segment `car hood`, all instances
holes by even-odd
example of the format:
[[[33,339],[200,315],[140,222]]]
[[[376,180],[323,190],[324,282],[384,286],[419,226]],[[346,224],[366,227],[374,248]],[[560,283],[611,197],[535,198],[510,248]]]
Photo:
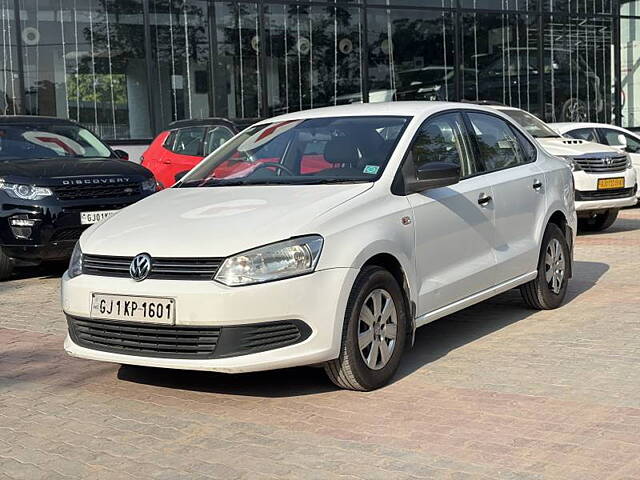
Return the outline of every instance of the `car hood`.
[[[0,160],[0,177],[10,182],[20,183],[24,182],[37,185],[46,186],[59,183],[63,179],[73,179],[77,177],[151,177],[151,172],[145,168],[133,162],[118,159],[104,158],[58,158],[46,159],[34,159]]]
[[[371,188],[372,183],[360,184],[286,186],[247,186],[196,188],[173,188],[162,191],[127,208],[85,232],[81,239],[81,246],[84,253],[119,256],[133,256],[143,252],[158,257],[224,257],[256,247],[300,235],[318,233],[312,229],[314,219]]]
[[[618,155],[624,153],[618,149],[605,145],[578,139],[556,137],[554,138],[538,138],[537,140],[544,149],[551,154],[557,156],[571,156],[571,157],[597,153],[603,154]]]

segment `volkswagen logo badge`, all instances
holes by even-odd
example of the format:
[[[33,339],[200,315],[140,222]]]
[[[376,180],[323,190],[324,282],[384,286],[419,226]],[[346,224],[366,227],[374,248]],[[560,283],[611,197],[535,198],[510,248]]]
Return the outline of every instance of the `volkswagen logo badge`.
[[[129,271],[132,279],[139,282],[145,280],[149,274],[151,270],[152,262],[151,256],[145,253],[141,253],[134,257],[130,265]]]

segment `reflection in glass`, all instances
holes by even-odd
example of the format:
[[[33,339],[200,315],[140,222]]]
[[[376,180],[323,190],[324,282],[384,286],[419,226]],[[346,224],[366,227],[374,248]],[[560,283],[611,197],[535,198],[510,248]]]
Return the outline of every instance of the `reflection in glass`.
[[[130,0],[126,3],[115,0],[60,0],[56,2],[41,0],[20,0],[20,16],[22,33],[25,89],[25,113],[35,115],[49,115],[73,119],[92,129],[105,138],[142,138],[151,136],[147,91],[142,4],[140,0]]]
[[[362,98],[360,71],[361,51],[360,46],[360,16],[358,8],[288,5],[267,5],[265,20],[267,26],[265,50],[269,113],[274,114],[336,104],[360,102]]]
[[[438,12],[434,11],[372,9],[367,12],[368,19],[369,65],[369,102],[379,102],[397,100],[451,100],[455,97],[453,58],[454,45],[452,15],[447,11]]]
[[[611,55],[612,45],[611,19],[594,17],[582,19],[552,16],[546,24],[544,32],[544,53],[543,57],[545,89],[545,120],[550,121],[581,121],[610,122],[612,109],[611,101],[612,81],[611,73],[612,63]]]
[[[11,0],[0,0],[0,107],[0,115],[14,115],[19,112],[20,108],[18,104],[18,92],[19,88],[18,81],[18,61],[15,43],[16,26],[14,19],[14,2]]]
[[[537,17],[529,15],[507,14],[485,14],[470,13],[462,15],[462,24],[463,40],[461,45],[463,57],[462,68],[462,95],[465,100],[494,102],[524,109],[536,113],[540,112],[538,98],[540,84],[537,81],[539,73],[537,45],[538,38]]]

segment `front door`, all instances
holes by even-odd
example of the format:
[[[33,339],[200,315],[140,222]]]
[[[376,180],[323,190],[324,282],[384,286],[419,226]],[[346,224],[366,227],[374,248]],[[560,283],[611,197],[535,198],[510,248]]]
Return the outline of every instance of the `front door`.
[[[416,268],[418,279],[418,316],[422,316],[495,285],[495,268],[496,262],[493,248],[495,240],[493,190],[485,175],[473,176],[479,173],[472,155],[461,115],[457,113],[445,113],[426,120],[416,135],[407,159],[417,167],[426,162],[444,162],[458,164],[461,168],[462,180],[457,184],[408,195],[408,199],[413,209],[416,237]]]

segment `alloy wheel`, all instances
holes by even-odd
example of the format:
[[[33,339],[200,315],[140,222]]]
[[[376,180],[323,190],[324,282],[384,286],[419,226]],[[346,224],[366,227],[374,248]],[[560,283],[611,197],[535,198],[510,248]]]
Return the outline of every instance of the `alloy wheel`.
[[[546,250],[545,259],[545,280],[551,289],[556,295],[560,293],[565,273],[565,260],[562,247],[559,241],[554,237],[549,243]]]
[[[389,362],[396,345],[398,314],[396,306],[389,292],[383,289],[376,289],[369,294],[362,306],[359,317],[358,344],[361,356],[365,363],[370,369],[377,370],[381,369]]]

